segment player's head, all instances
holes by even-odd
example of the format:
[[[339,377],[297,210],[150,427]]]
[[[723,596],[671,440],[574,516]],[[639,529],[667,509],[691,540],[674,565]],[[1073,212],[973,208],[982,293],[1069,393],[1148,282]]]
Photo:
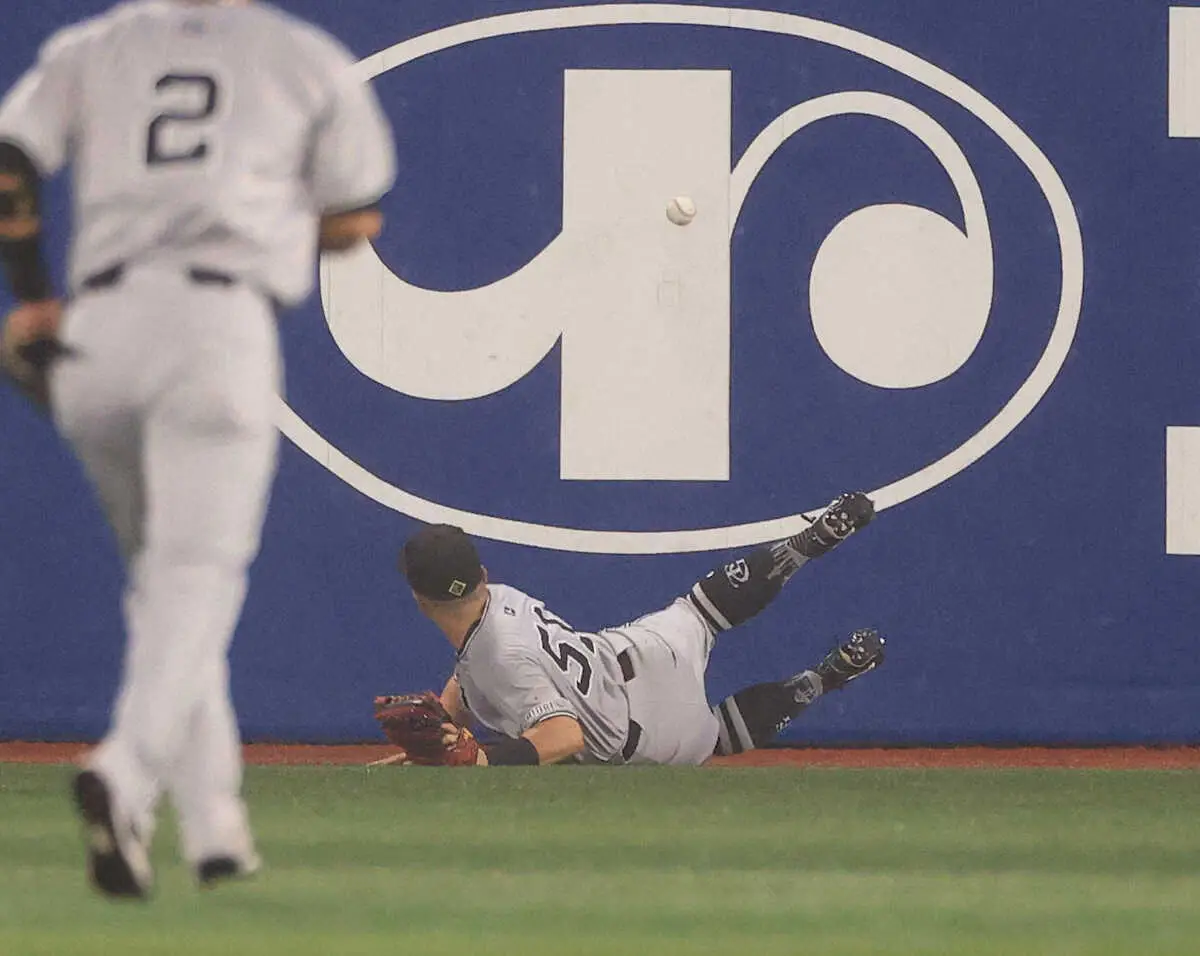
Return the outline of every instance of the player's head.
[[[405,543],[400,555],[399,566],[422,610],[428,613],[432,610],[456,606],[478,596],[486,579],[486,572],[481,563],[475,545],[461,528],[445,524],[426,525]]]

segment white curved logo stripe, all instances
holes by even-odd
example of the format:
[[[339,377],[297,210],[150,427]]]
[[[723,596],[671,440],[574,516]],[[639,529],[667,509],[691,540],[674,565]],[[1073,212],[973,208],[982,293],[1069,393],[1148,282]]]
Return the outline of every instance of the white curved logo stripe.
[[[732,171],[730,199],[730,230],[731,236],[749,190],[769,159],[788,139],[818,120],[854,114],[874,116],[891,121],[912,133],[935,155],[950,177],[963,206],[966,232],[981,234],[986,241],[989,231],[982,192],[966,157],[952,137],[928,115],[911,104],[892,96],[871,92],[855,91],[824,95],[791,107],[765,127],[748,146]]]
[[[1066,359],[1078,325],[1083,287],[1083,249],[1078,222],[1067,189],[1051,163],[1026,134],[989,100],[947,72],[898,47],[853,30],[797,15],[768,11],[665,4],[614,4],[521,12],[455,25],[403,42],[363,60],[357,67],[363,78],[371,78],[426,55],[478,40],[524,33],[605,25],[694,25],[729,28],[809,39],[852,52],[895,70],[954,101],[985,123],[1027,167],[1045,195],[1059,236],[1062,284],[1054,325],[1047,346],[1029,376],[996,416],[954,451],[908,476],[870,493],[882,509],[919,495],[958,473],[990,451],[1032,411],[1051,386]],[[383,505],[424,521],[456,523],[472,534],[519,544],[576,552],[626,554],[692,552],[750,545],[794,534],[807,523],[803,513],[723,527],[652,532],[595,530],[545,525],[467,512],[412,495],[368,472],[319,435],[280,398],[280,429],[301,449],[360,492]]]
[[[848,91],[817,97],[786,110],[760,132],[737,163],[730,177],[730,236],[749,190],[772,155],[790,138],[819,120],[858,114],[886,120],[908,131],[933,154],[950,178],[963,210],[963,229],[922,207],[893,203],[863,207],[841,221],[821,244],[811,268],[809,306],[814,333],[831,360],[848,374],[877,387],[913,389],[951,376],[970,358],[985,332],[993,296],[993,252],[984,197],[967,157],[950,134],[928,114],[897,97],[866,91]],[[910,302],[910,323],[897,323],[894,302]],[[936,277],[936,291],[920,282]],[[882,240],[885,248],[862,253]]]

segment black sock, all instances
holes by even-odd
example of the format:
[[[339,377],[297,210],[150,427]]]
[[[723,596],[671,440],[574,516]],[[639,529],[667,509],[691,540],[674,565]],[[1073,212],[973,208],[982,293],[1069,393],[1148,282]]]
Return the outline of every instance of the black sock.
[[[715,631],[723,631],[740,624],[757,614],[773,601],[787,581],[810,559],[794,547],[795,537],[760,547],[746,555],[712,571],[693,587],[687,598]]]
[[[719,736],[715,753],[725,755],[738,753],[764,746],[769,743],[802,711],[812,704],[822,691],[821,679],[815,672],[807,670],[784,681],[757,684],[745,688],[728,697],[712,710],[719,721]]]

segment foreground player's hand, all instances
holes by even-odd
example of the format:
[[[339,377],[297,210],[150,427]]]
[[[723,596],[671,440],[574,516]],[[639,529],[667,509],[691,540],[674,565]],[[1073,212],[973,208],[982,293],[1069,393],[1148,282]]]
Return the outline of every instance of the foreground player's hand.
[[[11,310],[5,320],[3,343],[4,348],[18,349],[37,339],[57,339],[62,318],[63,308],[61,300],[51,299],[45,301],[21,303]]]
[[[57,339],[64,308],[60,300],[53,299],[37,302],[20,303],[6,317],[0,340],[0,372],[6,377],[25,395],[41,407],[49,407],[49,369],[54,362],[69,352]]]

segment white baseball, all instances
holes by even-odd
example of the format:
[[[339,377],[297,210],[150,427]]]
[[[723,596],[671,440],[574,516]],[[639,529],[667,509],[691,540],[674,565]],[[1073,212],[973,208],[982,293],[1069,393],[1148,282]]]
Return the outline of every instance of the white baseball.
[[[670,200],[666,208],[667,218],[673,223],[680,226],[688,225],[696,215],[696,207],[694,201],[688,196],[677,196]]]

